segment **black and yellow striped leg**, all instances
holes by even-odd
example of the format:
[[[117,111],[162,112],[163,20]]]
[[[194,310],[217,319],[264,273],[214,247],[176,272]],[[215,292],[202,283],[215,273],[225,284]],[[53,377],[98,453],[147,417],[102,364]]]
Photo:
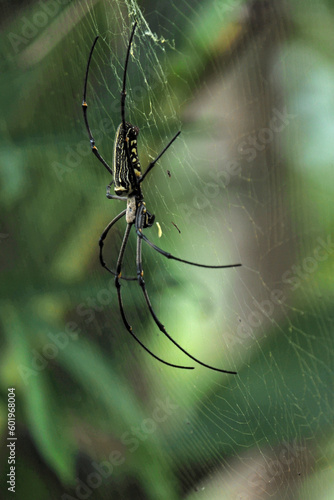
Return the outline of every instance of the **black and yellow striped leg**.
[[[169,335],[164,326],[160,321],[156,315],[151,304],[146,288],[145,283],[143,276],[142,259],[142,238],[138,237],[137,240],[137,252],[136,256],[137,268],[137,273],[138,281],[143,293],[148,307],[152,317],[162,333],[177,347],[192,360],[201,365],[212,370],[224,373],[231,374],[238,374],[234,371],[230,371],[214,367],[203,362],[194,357],[183,348]],[[145,215],[143,205],[139,209],[139,225],[138,229],[141,230],[144,224]]]
[[[175,368],[188,369],[194,369],[194,367],[189,367],[172,364],[162,359],[156,355],[145,346],[134,333],[131,327],[126,318],[122,301],[121,290],[121,284],[119,280],[121,276],[122,263],[125,249],[127,244],[132,224],[128,224],[125,232],[119,255],[116,268],[115,286],[117,290],[119,305],[120,310],[123,322],[125,326],[128,331],[132,336],[141,346],[148,353],[157,360],[164,364]]]

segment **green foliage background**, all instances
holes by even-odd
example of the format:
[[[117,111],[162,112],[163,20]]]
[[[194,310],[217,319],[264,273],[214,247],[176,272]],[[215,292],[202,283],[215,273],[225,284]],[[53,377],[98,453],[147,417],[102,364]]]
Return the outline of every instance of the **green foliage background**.
[[[75,486],[85,484],[86,498],[200,499],[333,498],[333,253],[330,249],[313,273],[293,271],[295,290],[288,281],[287,303],[261,326],[261,336],[233,336],[251,310],[244,290],[259,301],[280,285],[279,277],[293,266],[303,266],[321,240],[333,239],[333,136],[334,124],[333,7],[330,1],[277,3],[274,7],[265,2],[165,2],[85,2],[28,2],[2,2],[1,7],[1,189],[0,263],[1,269],[1,384],[0,429],[1,491],[7,499],[7,387],[17,388],[17,499],[80,498]],[[212,364],[238,370],[238,377],[223,376],[201,369],[187,373],[159,366],[128,337],[121,321],[112,279],[99,266],[97,241],[105,225],[122,208],[105,199],[105,186],[110,180],[103,168],[91,155],[81,113],[83,77],[90,45],[97,32],[102,35],[92,68],[90,119],[100,134],[101,151],[111,163],[114,132],[119,122],[119,90],[126,44],[133,16],[139,19],[137,46],[129,68],[128,104],[132,121],[141,127],[141,163],[145,165],[157,154],[182,124],[182,138],[155,169],[145,188],[149,210],[156,214],[164,230],[162,241],[152,229],[151,240],[182,257],[204,262],[243,262],[243,269],[222,276],[168,263],[145,247],[145,277],[161,319],[188,350]],[[289,112],[296,116],[291,126],[275,139],[250,167],[245,160],[241,171],[203,211],[194,210],[194,200],[211,167],[208,151],[219,152],[220,140],[227,157],[234,158],[236,148],[248,136],[233,125],[233,116],[250,125],[248,134],[267,126],[278,95]],[[124,284],[124,303],[134,329],[153,351],[172,362],[187,364],[187,359],[157,333],[135,284]],[[224,136],[215,137],[203,89],[214,95],[216,81],[221,88],[230,77],[238,90],[224,109],[220,101],[211,101],[223,120],[229,120]],[[88,479],[100,462],[111,460],[111,453],[124,462],[115,465],[107,478]],[[292,446],[291,468],[269,473],[267,463],[286,463],[279,458],[287,442]],[[56,9],[44,26],[22,32],[43,11],[42,3]],[[122,235],[122,226],[108,239],[107,258],[115,262]],[[133,239],[126,260],[128,274],[135,273]],[[260,89],[259,80],[270,75],[269,91]],[[268,469],[257,474],[255,464],[263,459]],[[161,40],[144,36],[147,25]],[[204,136],[209,150],[195,149]],[[243,88],[251,108],[241,106]],[[272,38],[261,37],[271,23]],[[263,192],[269,192],[268,203],[261,204]],[[136,101],[133,88],[144,89]],[[181,235],[170,225],[173,220],[181,229]],[[275,158],[280,168],[272,169]],[[266,154],[266,168],[260,170]],[[143,85],[145,73],[151,78]],[[251,231],[254,241],[246,239]]]

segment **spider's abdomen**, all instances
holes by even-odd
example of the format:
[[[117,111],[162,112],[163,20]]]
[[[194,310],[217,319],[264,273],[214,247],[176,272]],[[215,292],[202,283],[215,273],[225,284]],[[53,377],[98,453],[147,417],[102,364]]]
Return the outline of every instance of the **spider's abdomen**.
[[[137,186],[135,177],[141,177],[141,169],[138,156],[137,147],[137,137],[139,133],[139,128],[127,122],[126,123],[126,138],[129,154],[128,156],[125,148],[122,122],[119,126],[116,132],[114,147],[113,169],[114,179],[114,190],[116,195],[121,196],[126,196],[132,194],[135,190]],[[129,166],[129,158],[131,163]]]

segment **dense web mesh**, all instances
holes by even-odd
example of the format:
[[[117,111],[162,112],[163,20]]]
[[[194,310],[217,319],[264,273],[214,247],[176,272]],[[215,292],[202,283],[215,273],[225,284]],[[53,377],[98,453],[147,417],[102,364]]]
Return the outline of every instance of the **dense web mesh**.
[[[201,373],[189,384],[189,374],[166,374],[163,378],[164,389],[177,400],[188,421],[186,428],[181,419],[170,424],[167,434],[174,433],[184,456],[190,459],[193,449],[199,454],[196,465],[201,475],[212,478],[197,498],[261,498],[271,495],[291,499],[314,466],[317,445],[325,438],[321,431],[331,423],[332,401],[327,384],[332,375],[331,352],[327,350],[329,329],[321,301],[316,306],[317,271],[331,254],[330,237],[317,231],[316,221],[307,229],[303,193],[296,191],[295,184],[303,186],[304,180],[287,158],[298,137],[302,111],[296,101],[287,102],[283,89],[300,75],[306,82],[312,69],[299,66],[287,81],[283,75],[292,65],[295,49],[293,42],[286,46],[288,33],[284,22],[272,32],[259,21],[248,34],[246,47],[235,47],[235,58],[230,62],[213,52],[210,68],[205,70],[204,58],[190,33],[204,29],[204,18],[215,12],[218,20],[211,34],[204,31],[208,52],[217,40],[215,32],[221,22],[232,19],[227,5],[217,2],[209,10],[199,5],[180,16],[176,2],[171,4],[168,18],[161,19],[160,33],[155,32],[135,3],[127,4],[127,14],[140,23],[132,46],[128,80],[127,117],[140,127],[140,153],[143,166],[161,150],[179,127],[182,131],[181,137],[155,168],[144,186],[148,206],[161,224],[163,236],[160,240],[154,235],[155,242],[177,255],[208,263],[242,262],[244,268],[232,271],[205,271],[176,264],[171,270],[170,263],[143,246],[149,257],[150,270],[147,286],[154,291],[154,305],[169,331],[178,333],[178,340],[203,359],[240,373],[237,377],[215,379],[214,385],[209,384],[210,375]],[[98,63],[89,91],[101,114],[107,114],[116,127],[120,117],[113,108],[118,101],[130,24],[122,5],[106,4],[106,29],[103,36],[111,54],[111,62],[101,51],[94,56]],[[186,384],[188,401],[197,401],[189,416],[186,403],[181,404],[175,386],[175,377],[179,388]],[[258,16],[273,26],[275,14],[267,5],[259,9]],[[193,488],[191,459],[189,468],[185,466],[183,481],[185,490]],[[164,293],[170,280],[178,282],[180,292]],[[99,24],[91,13],[90,28],[99,33]],[[109,93],[101,99],[100,84]],[[181,235],[171,225],[172,220],[180,229]],[[156,293],[156,282],[162,284]]]
[[[48,151],[55,194],[48,202],[51,209],[70,192],[75,230],[65,229],[68,213],[54,222],[57,248],[49,267],[66,291],[66,299],[58,297],[63,323],[68,316],[80,326],[84,337],[61,352],[59,365],[87,390],[83,398],[89,422],[102,433],[108,444],[101,447],[95,435],[84,440],[85,428],[78,432],[79,449],[96,460],[106,460],[114,446],[125,456],[125,464],[115,468],[112,492],[126,498],[138,488],[142,498],[250,499],[332,499],[330,469],[333,462],[333,369],[332,300],[333,242],[330,183],[333,179],[331,141],[334,120],[332,60],[311,29],[312,2],[292,2],[289,10],[284,2],[254,1],[162,2],[144,7],[131,0],[71,2],[53,25],[62,27],[64,37],[74,32],[75,42],[50,65],[54,73],[61,72],[67,94],[73,92],[75,105],[62,107],[51,103],[54,120],[62,124],[57,130],[58,153]],[[242,267],[223,270],[201,269],[165,259],[143,242],[143,261],[146,285],[157,316],[182,346],[206,363],[239,373],[235,376],[216,374],[196,365],[160,334],[148,311],[138,283],[122,283],[124,309],[135,332],[151,350],[168,361],[197,367],[191,372],[162,367],[129,338],[120,317],[113,278],[97,266],[98,238],[105,226],[126,204],[105,198],[105,187],[112,178],[92,154],[80,107],[86,63],[95,35],[100,37],[93,53],[87,90],[88,117],[99,151],[111,166],[114,135],[121,120],[120,101],[125,57],[133,20],[139,22],[131,48],[127,79],[126,120],[139,127],[138,148],[142,171],[159,154],[179,129],[181,134],[145,179],[143,190],[148,210],[156,216],[156,224],[145,233],[155,244],[181,258],[212,265],[242,263]],[[106,261],[114,270],[126,223],[123,218],[105,241]],[[28,68],[43,61],[43,50],[50,50],[42,36],[17,56]],[[124,259],[124,275],[136,276],[136,240],[134,230]],[[93,374],[82,376],[91,358],[82,354],[86,346],[97,367],[100,351],[104,364],[95,387]],[[50,465],[62,475],[56,458],[48,458]],[[310,14],[305,20],[301,8],[307,3]],[[73,168],[73,150],[81,159]],[[121,490],[122,481],[136,486]],[[153,474],[162,474],[160,486]],[[68,73],[76,85],[66,82]],[[91,394],[85,384],[94,384]],[[61,89],[52,90],[60,98]]]

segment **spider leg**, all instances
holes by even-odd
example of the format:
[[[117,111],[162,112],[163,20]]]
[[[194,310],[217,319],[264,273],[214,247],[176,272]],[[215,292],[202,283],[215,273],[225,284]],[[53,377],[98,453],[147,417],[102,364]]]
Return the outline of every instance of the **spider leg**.
[[[180,135],[181,131],[178,131],[177,133],[163,150],[148,166],[145,172],[141,178],[140,177],[139,183],[143,182],[143,181],[146,176],[154,166],[157,162],[171,145],[176,139],[179,135]]]
[[[137,21],[135,21],[130,37],[127,52],[124,68],[123,81],[123,85],[121,93],[121,113],[123,128],[124,134],[126,129],[125,124],[125,109],[126,89],[126,81],[127,69],[131,46],[134,35],[137,25]]]
[[[106,196],[109,199],[114,199],[124,201],[128,200],[126,196],[120,196],[111,194],[111,187],[114,182],[113,179],[108,185],[107,187]]]
[[[104,241],[109,231],[117,221],[123,217],[126,213],[126,209],[125,209],[112,220],[107,226],[100,237],[99,242],[100,251],[99,253],[99,257],[101,265],[104,268],[110,273],[116,276],[116,272],[110,269],[106,264],[103,258],[103,251]],[[135,277],[128,277],[122,276],[121,279],[129,281],[134,281],[138,279]]]
[[[178,258],[160,248],[153,243],[143,234],[142,229],[142,223],[141,221],[143,213],[144,207],[142,204],[137,211],[135,227],[136,228],[136,232],[139,238],[142,239],[155,250],[167,258],[191,265],[199,267],[215,269],[225,268],[238,267],[243,265],[239,263],[235,264],[223,265],[207,265],[193,262]]]
[[[84,88],[82,106],[85,124],[89,137],[90,141],[91,149],[93,153],[109,172],[112,176],[113,174],[112,169],[100,154],[96,146],[95,145],[95,141],[90,128],[88,121],[87,113],[87,109],[88,105],[86,101],[87,86],[89,69],[92,56],[96,43],[99,37],[97,36],[94,41],[90,52],[86,70],[86,72],[84,84]]]
[[[134,22],[132,30],[129,41],[124,68],[123,79],[123,84],[121,94],[121,112],[123,135],[123,141],[125,149],[129,167],[132,171],[134,180],[135,180],[136,186],[138,186],[138,182],[137,177],[134,172],[133,166],[132,164],[129,150],[128,139],[126,136],[126,132],[125,109],[125,102],[127,93],[126,92],[126,82],[127,70],[130,53],[131,46],[134,35],[137,25],[137,21]]]
[[[164,326],[160,321],[156,315],[151,304],[146,288],[144,279],[143,279],[142,256],[142,240],[138,235],[137,242],[137,254],[136,256],[138,281],[143,293],[148,307],[152,317],[160,330],[169,340],[185,354],[191,359],[201,365],[212,370],[224,373],[231,374],[237,374],[237,372],[220,369],[207,364],[199,360],[189,353],[181,346],[169,335]],[[143,226],[145,213],[144,211],[140,220],[140,230]]]
[[[117,290],[119,306],[123,322],[125,326],[128,331],[132,336],[141,346],[141,347],[153,357],[159,361],[164,364],[175,368],[188,369],[194,369],[194,367],[189,367],[176,365],[165,361],[156,355],[146,347],[134,333],[131,327],[126,318],[123,305],[121,293],[121,284],[119,280],[121,276],[122,260],[123,262],[124,253],[128,240],[132,224],[132,223],[128,224],[125,232],[118,259],[116,269],[115,286]]]

